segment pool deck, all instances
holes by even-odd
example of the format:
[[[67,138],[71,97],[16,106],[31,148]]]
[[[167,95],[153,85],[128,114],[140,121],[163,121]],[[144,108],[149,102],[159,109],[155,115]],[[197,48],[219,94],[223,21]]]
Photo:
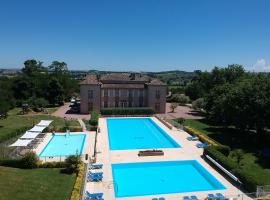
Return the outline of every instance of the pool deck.
[[[172,130],[169,129],[156,118],[152,117],[152,120],[157,124],[173,138],[177,142],[181,145],[181,148],[168,148],[162,149],[164,152],[164,156],[138,157],[138,150],[115,150],[111,151],[109,148],[109,145],[107,129],[106,118],[100,118],[99,121],[100,133],[97,134],[97,163],[103,164],[103,168],[102,170],[104,174],[103,181],[94,183],[95,182],[87,182],[86,186],[86,190],[91,193],[102,192],[104,193],[104,199],[113,200],[113,199],[126,200],[149,200],[155,197],[164,197],[168,200],[172,200],[181,199],[185,196],[196,195],[200,199],[205,199],[208,193],[212,193],[214,194],[219,192],[226,196],[233,198],[237,198],[239,194],[243,194],[243,192],[236,187],[226,179],[219,173],[214,169],[202,158],[203,150],[196,147],[197,141],[188,141],[186,138],[190,135],[184,131],[173,128]],[[175,160],[196,160],[206,169],[222,183],[227,189],[223,190],[200,192],[170,194],[142,196],[119,198],[114,198],[114,190],[111,166],[112,163],[144,162],[157,161],[172,161]],[[94,140],[93,133],[89,138],[91,143],[94,143],[90,140]],[[252,199],[244,195],[244,199]],[[138,184],[138,188],[140,187]]]

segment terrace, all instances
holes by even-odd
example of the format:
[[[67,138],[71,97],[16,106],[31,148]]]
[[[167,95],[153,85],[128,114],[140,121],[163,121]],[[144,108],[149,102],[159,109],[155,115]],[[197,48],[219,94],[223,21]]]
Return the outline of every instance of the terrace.
[[[101,182],[87,182],[85,190],[93,193],[97,193],[101,192],[104,193],[103,199],[112,199],[147,200],[161,196],[167,199],[172,200],[181,199],[185,196],[195,195],[200,199],[205,199],[209,193],[222,193],[229,197],[236,197],[240,194],[244,193],[213,168],[201,157],[203,153],[203,149],[197,148],[196,145],[199,141],[188,141],[187,138],[189,135],[185,132],[181,130],[167,128],[165,125],[155,118],[150,118],[178,144],[181,144],[181,148],[160,148],[164,151],[164,156],[155,156],[139,157],[138,154],[139,150],[146,150],[144,149],[112,150],[110,150],[110,140],[108,136],[107,119],[105,118],[100,118],[99,121],[100,133],[97,134],[97,150],[96,163],[103,163],[103,178]],[[184,162],[188,160],[196,160],[200,165],[220,182],[226,189],[218,190],[191,191],[173,192],[166,192],[163,194],[153,192],[152,194],[133,196],[129,196],[117,197],[117,190],[122,190],[117,187],[120,187],[114,179],[112,171],[112,165],[130,163],[143,163],[167,161],[173,161],[177,162],[182,161]],[[138,186],[132,189],[140,191],[140,187],[143,187],[143,180],[126,180],[129,182],[136,182]],[[177,180],[180,185],[185,181],[180,178]],[[243,195],[244,199],[249,199],[249,197]],[[95,138],[89,138],[93,140]],[[195,183],[196,179],[194,179]]]

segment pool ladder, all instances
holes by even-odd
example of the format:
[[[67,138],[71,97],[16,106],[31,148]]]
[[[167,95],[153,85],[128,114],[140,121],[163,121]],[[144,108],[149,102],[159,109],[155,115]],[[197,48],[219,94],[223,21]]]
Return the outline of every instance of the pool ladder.
[[[118,184],[114,181],[110,181],[107,186],[108,189],[113,189],[114,188],[115,189],[115,193],[119,192],[118,191]]]

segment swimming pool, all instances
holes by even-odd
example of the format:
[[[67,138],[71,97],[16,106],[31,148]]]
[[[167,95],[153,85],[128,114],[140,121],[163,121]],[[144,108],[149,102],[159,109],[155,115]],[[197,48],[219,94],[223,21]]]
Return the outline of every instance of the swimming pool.
[[[150,118],[107,118],[107,128],[108,132],[110,149],[113,150],[143,149],[164,148],[177,148],[181,146],[178,144],[162,129]]]
[[[123,197],[138,196],[151,195],[162,194],[179,193],[201,191],[217,190],[221,190],[226,189],[220,182],[203,167],[200,163],[195,160],[185,160],[183,161],[175,161],[155,162],[133,163],[112,164],[112,169],[114,184],[115,197]]]
[[[39,155],[39,157],[56,156],[62,156],[77,155],[75,154],[81,155],[84,145],[86,135],[84,134],[56,134],[52,136],[52,137],[45,147],[43,149]]]

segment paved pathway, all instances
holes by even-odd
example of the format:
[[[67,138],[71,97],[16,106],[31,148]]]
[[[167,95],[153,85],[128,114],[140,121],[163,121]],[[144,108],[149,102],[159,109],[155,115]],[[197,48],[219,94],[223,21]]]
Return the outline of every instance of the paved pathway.
[[[54,116],[61,117],[61,118],[74,119],[85,119],[89,120],[90,118],[90,114],[73,114],[69,113],[70,106],[69,108],[70,103],[67,103],[65,104],[58,109],[58,110],[51,114]]]

